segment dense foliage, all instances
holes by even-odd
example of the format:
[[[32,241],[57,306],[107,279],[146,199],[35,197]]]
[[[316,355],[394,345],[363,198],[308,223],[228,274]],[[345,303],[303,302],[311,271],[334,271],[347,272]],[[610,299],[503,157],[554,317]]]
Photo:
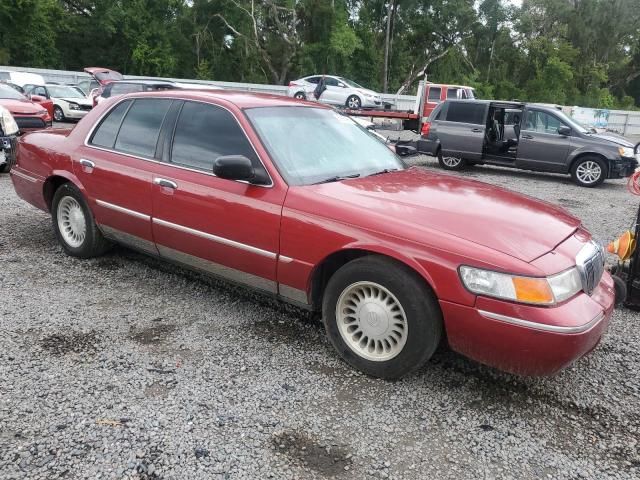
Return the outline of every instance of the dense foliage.
[[[443,0],[7,0],[0,3],[0,64],[78,70],[85,66],[106,66],[130,74],[281,84],[311,73],[338,73],[377,90],[412,92],[425,71],[431,81],[470,84],[484,97],[527,100],[598,107],[630,107],[640,104],[640,3],[636,0]]]

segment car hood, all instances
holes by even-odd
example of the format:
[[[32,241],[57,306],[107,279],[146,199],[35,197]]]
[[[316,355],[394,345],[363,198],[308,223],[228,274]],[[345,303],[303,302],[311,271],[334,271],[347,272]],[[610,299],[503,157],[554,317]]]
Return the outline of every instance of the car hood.
[[[357,90],[364,94],[368,94],[376,97],[380,97],[380,94],[374,91],[367,89],[361,88]]]
[[[81,105],[91,106],[93,105],[92,101],[86,98],[72,98],[74,97],[68,98],[63,98],[65,97],[61,98],[58,98],[58,100],[62,100],[69,103],[75,103]]]
[[[606,132],[599,134],[591,134],[590,137],[604,140],[625,147],[634,147],[634,144],[624,137],[614,133]]]
[[[45,110],[45,108],[30,101],[26,100],[0,99],[0,105],[1,105],[8,109],[11,114],[23,114],[32,115],[37,114]]]
[[[364,220],[370,215],[386,217],[381,224],[401,223],[407,233],[412,230],[412,238],[416,238],[415,230],[425,232],[434,230],[484,246],[526,262],[530,262],[552,250],[576,231],[581,222],[561,208],[511,191],[484,183],[448,175],[429,172],[414,167],[403,171],[338,182],[310,186],[316,193],[326,197],[336,204],[336,211],[346,204],[357,207],[362,213],[357,217]]]

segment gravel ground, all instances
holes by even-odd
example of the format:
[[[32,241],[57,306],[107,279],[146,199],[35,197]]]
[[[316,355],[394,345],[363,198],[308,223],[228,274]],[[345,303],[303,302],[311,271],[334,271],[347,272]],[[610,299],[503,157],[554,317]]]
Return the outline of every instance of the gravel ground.
[[[533,379],[506,375],[443,349],[418,373],[395,383],[375,380],[355,372],[336,358],[319,322],[306,313],[120,248],[101,258],[83,261],[67,257],[56,243],[48,216],[17,199],[7,175],[0,175],[0,443],[0,479],[110,478],[147,479],[209,479],[420,478],[439,479],[640,478],[640,366],[638,314],[623,310],[616,311],[608,335],[592,354],[553,378]],[[477,166],[463,174],[562,205],[576,215],[601,239],[610,239],[629,226],[638,202],[627,193],[623,181],[612,181],[595,190],[577,188],[568,178]],[[435,159],[415,156],[412,162],[434,170]]]

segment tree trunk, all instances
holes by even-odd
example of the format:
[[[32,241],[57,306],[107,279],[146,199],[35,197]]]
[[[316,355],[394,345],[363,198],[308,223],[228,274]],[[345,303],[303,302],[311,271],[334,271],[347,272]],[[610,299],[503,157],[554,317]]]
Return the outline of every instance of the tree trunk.
[[[383,93],[388,93],[388,77],[391,43],[393,27],[393,23],[395,19],[395,15],[398,0],[389,0],[389,4],[387,10],[387,17],[384,50],[383,84]]]

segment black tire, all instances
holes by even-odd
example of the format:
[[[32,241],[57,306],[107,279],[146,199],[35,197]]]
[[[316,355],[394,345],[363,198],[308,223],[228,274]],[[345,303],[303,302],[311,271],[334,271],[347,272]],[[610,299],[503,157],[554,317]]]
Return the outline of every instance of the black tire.
[[[294,94],[294,98],[301,100],[306,100],[306,95],[304,92],[300,91]]]
[[[357,95],[352,95],[347,98],[347,99],[345,103],[345,106],[350,109],[355,110],[360,109],[362,105],[362,103],[360,99]]]
[[[451,156],[443,157],[441,149],[437,153],[438,162],[441,168],[448,170],[458,171],[463,169],[469,165],[465,159],[458,157]],[[457,160],[454,163],[453,159]]]
[[[572,165],[571,174],[573,180],[578,186],[590,188],[598,186],[604,182],[608,175],[608,169],[606,164],[600,157],[596,156],[587,155],[580,158]],[[596,180],[591,180],[593,172],[597,172],[598,168],[600,173]],[[592,166],[597,164],[597,169]]]
[[[54,106],[54,120],[58,122],[62,122],[66,120],[66,118],[63,111],[58,105]]]
[[[83,196],[76,186],[70,183],[65,183],[58,188],[53,197],[51,211],[54,231],[58,241],[68,255],[80,258],[90,258],[98,256],[108,250],[111,245],[104,237],[96,225],[93,215],[87,204]],[[83,239],[79,245],[71,245],[60,230],[59,219],[59,208],[62,201],[69,202],[68,197],[75,200],[80,207],[83,216],[85,227],[85,234]]]
[[[9,164],[10,163],[6,163],[0,166],[0,173],[7,173],[9,172],[11,167]]]
[[[419,368],[433,355],[441,340],[443,325],[442,314],[434,294],[419,275],[409,268],[391,259],[379,256],[367,256],[351,261],[339,269],[330,279],[324,293],[323,304],[323,320],[328,337],[340,356],[353,367],[371,376],[391,380],[399,378]],[[366,358],[345,342],[338,326],[337,309],[342,295],[357,287],[362,282],[371,282],[383,287],[395,297],[404,312],[406,319],[406,342],[395,356],[388,359],[374,360]],[[372,326],[380,325],[379,317],[374,314]],[[390,329],[387,318],[386,325],[385,335]],[[372,317],[368,312],[363,314],[367,319]],[[361,335],[357,341],[368,337]],[[360,325],[361,317],[355,321]]]

